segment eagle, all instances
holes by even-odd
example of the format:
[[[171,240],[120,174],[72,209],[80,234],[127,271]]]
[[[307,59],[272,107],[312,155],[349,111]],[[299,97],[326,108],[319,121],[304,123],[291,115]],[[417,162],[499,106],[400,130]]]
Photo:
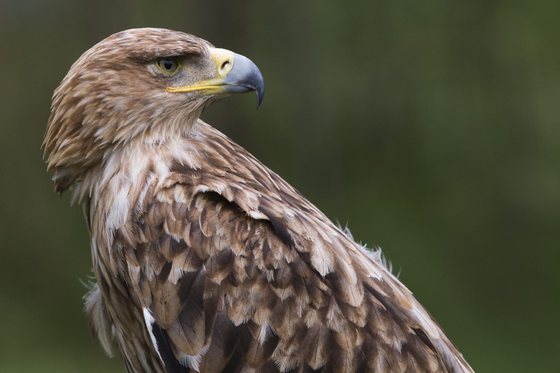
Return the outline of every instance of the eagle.
[[[264,94],[263,76],[252,60],[187,33],[157,28],[129,29],[107,37],[80,56],[54,91],[43,149],[58,194],[70,189],[74,201],[82,205],[91,240],[92,266],[96,281],[83,300],[93,330],[107,354],[118,351],[128,372],[170,372],[473,372],[470,366],[431,316],[391,271],[379,251],[371,251],[355,241],[350,233],[333,222],[289,184],[222,133],[200,119],[201,113],[212,103],[231,94],[255,91],[260,104]]]

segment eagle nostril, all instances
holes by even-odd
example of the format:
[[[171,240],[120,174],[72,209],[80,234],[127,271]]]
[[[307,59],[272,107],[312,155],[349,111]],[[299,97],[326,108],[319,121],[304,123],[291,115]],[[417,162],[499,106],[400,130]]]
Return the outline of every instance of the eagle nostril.
[[[223,62],[220,67],[220,74],[226,74],[228,72],[231,65],[231,61],[229,60],[227,60]]]

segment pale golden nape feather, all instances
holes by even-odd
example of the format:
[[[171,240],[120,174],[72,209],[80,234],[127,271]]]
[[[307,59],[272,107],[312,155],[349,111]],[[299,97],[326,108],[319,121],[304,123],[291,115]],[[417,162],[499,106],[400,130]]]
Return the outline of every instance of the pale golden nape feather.
[[[178,32],[159,29],[136,29],[113,35],[86,52],[72,67],[56,92],[44,146],[59,191],[73,187],[76,198],[84,204],[92,241],[93,268],[99,284],[87,295],[86,306],[93,328],[106,351],[112,342],[120,353],[129,372],[422,372],[469,372],[473,371],[436,323],[401,282],[393,276],[378,257],[371,255],[282,179],[224,135],[198,119],[203,107],[227,93],[255,90],[262,97],[262,78],[255,65],[243,56],[215,48],[203,40]]]

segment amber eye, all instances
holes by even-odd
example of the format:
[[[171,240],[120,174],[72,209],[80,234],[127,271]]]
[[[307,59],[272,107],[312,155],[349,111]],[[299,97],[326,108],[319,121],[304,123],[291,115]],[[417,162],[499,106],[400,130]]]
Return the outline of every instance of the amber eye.
[[[163,73],[167,75],[172,75],[174,74],[178,71],[180,64],[176,57],[164,57],[166,58],[161,58],[156,61],[156,65]]]

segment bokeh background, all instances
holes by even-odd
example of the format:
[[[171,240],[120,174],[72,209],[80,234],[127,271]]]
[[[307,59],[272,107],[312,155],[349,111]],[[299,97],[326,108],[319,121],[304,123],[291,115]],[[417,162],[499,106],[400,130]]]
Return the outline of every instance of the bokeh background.
[[[427,2],[394,0],[330,1],[142,1],[0,0],[0,372],[124,372],[119,358],[106,359],[89,332],[81,301],[90,272],[88,237],[79,207],[69,207],[69,198],[55,196],[40,150],[53,90],[79,55],[107,35],[130,27],[155,26],[183,30],[250,57],[260,66],[268,86],[264,105],[255,112],[253,96],[236,97],[212,106],[203,117],[237,141],[290,182],[334,220],[350,226],[356,238],[372,246],[381,245],[402,279],[438,320],[475,369],[481,372],[549,372],[558,370],[560,295],[559,247],[560,189],[560,46],[560,3],[536,0],[531,2],[483,0],[455,2],[436,0]]]

